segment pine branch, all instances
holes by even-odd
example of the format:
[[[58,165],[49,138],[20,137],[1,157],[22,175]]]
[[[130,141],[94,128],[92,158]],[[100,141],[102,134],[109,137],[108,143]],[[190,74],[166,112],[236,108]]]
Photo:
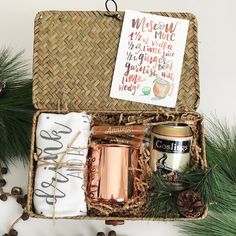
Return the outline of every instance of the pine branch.
[[[28,73],[28,66],[23,58],[23,51],[12,56],[11,50],[7,49],[0,50],[0,81],[4,81],[6,84],[6,91],[0,98],[0,136],[1,134],[0,145],[1,149],[0,156],[0,163],[7,165],[14,162],[17,158],[21,160],[26,161],[29,155],[32,118],[34,109],[32,103],[32,82]]]
[[[235,126],[229,128],[226,122],[219,121],[216,117],[215,119],[209,121],[209,126],[207,130],[206,148],[208,167],[207,174],[203,179],[201,184],[197,186],[202,193],[208,203],[210,213],[206,220],[188,223],[181,226],[185,235],[199,236],[204,235],[211,235],[218,236],[225,235],[230,236],[236,235],[236,218],[235,213],[236,209],[236,205],[235,201],[236,197],[236,130]]]
[[[158,175],[152,175],[152,180],[150,192],[152,193],[150,197],[150,201],[145,209],[145,211],[144,215],[148,217],[153,217],[157,218],[161,217],[166,218],[178,218],[180,215],[177,209],[176,204],[176,189],[165,181]]]
[[[235,228],[236,218],[235,213],[226,214],[222,213],[211,213],[206,219],[199,221],[189,223],[185,223],[181,226],[182,230],[181,231],[184,235],[193,236],[224,236],[235,236],[236,234],[236,226]]]
[[[236,203],[234,200],[236,196],[234,191],[231,190],[235,188],[231,181],[219,172],[218,165],[214,165],[212,168],[208,167],[203,174],[202,168],[190,170],[184,173],[180,174],[181,182],[189,188],[197,192],[201,193],[205,203],[209,206],[210,209],[215,211],[222,212],[233,212],[236,208]],[[227,198],[225,197],[227,194]]]

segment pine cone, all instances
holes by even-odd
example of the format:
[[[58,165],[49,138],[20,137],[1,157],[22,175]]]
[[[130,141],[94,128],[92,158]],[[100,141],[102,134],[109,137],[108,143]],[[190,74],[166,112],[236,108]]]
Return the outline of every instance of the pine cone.
[[[196,218],[202,215],[205,209],[205,205],[201,196],[201,194],[192,190],[187,190],[180,192],[178,196],[176,201],[177,207],[181,215],[188,218]]]

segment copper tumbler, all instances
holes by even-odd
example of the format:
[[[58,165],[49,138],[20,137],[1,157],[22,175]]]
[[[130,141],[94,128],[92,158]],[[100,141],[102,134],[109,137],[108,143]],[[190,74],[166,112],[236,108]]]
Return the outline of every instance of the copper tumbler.
[[[128,199],[128,172],[129,160],[131,149],[129,145],[104,144],[103,143],[101,152],[100,163],[100,181],[99,194],[99,198],[107,200],[113,199],[120,202],[124,201]]]

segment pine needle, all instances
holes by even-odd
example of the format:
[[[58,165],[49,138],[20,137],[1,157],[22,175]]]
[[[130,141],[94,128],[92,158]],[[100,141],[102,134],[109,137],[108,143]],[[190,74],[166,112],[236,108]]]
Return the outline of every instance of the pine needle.
[[[203,178],[199,178],[202,183],[196,186],[206,200],[210,213],[206,220],[183,224],[181,227],[182,231],[185,235],[199,236],[204,235],[223,236],[221,235],[230,236],[236,235],[236,215],[235,217],[236,206],[236,130],[235,126],[231,127],[228,126],[226,121],[221,121],[215,117],[211,120],[209,120],[209,125],[207,131],[206,148],[208,167],[206,174]]]
[[[29,154],[31,131],[32,118],[34,109],[32,103],[32,82],[29,75],[27,63],[23,58],[23,51],[12,56],[11,49],[2,49],[0,52],[0,81],[4,81],[6,84],[6,91],[0,98],[0,145],[1,149],[0,156],[0,163],[7,165],[14,163],[15,159],[19,159],[25,161],[28,159]]]
[[[151,188],[150,190],[152,193],[150,197],[150,200],[145,210],[145,216],[149,217],[153,217],[157,218],[161,217],[166,218],[178,218],[180,215],[177,209],[176,204],[176,189],[165,181],[158,175],[153,175],[152,178]]]
[[[236,217],[235,213],[226,214],[220,213],[211,213],[206,219],[189,223],[185,223],[180,227],[182,228],[181,232],[185,235],[192,236],[235,236],[236,234],[236,229],[235,225],[236,221]]]

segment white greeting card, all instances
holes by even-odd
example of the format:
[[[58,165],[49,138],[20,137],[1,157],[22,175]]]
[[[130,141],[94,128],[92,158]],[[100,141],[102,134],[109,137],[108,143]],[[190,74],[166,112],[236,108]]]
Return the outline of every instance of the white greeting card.
[[[155,105],[170,107],[175,107],[176,103],[179,85],[186,41],[189,21],[187,20],[161,16],[134,11],[126,10],[122,29],[113,78],[110,94],[110,97]]]

